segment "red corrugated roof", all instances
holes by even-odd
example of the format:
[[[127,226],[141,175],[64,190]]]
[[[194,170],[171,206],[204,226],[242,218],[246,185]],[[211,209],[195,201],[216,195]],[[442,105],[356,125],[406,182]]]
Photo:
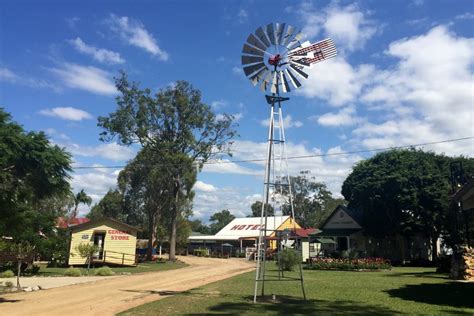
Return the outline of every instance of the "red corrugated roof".
[[[60,217],[57,219],[57,223],[56,226],[60,228],[66,228],[80,224],[81,224],[91,221],[87,218],[68,218]]]
[[[315,232],[316,230],[316,228],[297,228],[296,231],[296,235],[300,237],[308,237],[308,235]]]

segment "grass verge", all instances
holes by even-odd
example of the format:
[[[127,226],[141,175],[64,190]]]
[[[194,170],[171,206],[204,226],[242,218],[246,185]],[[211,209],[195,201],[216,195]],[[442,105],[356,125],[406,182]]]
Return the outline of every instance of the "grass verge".
[[[179,261],[173,262],[164,261],[166,262],[147,262],[138,264],[138,266],[134,267],[110,267],[114,274],[126,274],[130,273],[132,274],[139,273],[152,272],[163,271],[182,268],[188,265]],[[48,267],[44,264],[40,264],[40,269],[37,275],[40,276],[64,276],[64,272],[68,269],[64,267]],[[79,267],[82,275],[87,275],[87,268]],[[92,267],[89,273],[90,276],[94,275],[94,270]]]
[[[268,297],[258,304],[253,304],[252,298],[255,273],[248,273],[188,291],[123,312],[118,315],[208,315],[212,314],[229,315],[390,315],[474,315],[474,283],[452,282],[446,275],[435,273],[435,268],[394,268],[390,271],[370,272],[304,270],[304,275],[307,300],[302,300],[300,284],[296,282],[266,282],[266,295],[275,294],[277,299],[273,301]],[[273,267],[268,273],[275,273]],[[296,276],[294,272],[288,275]]]

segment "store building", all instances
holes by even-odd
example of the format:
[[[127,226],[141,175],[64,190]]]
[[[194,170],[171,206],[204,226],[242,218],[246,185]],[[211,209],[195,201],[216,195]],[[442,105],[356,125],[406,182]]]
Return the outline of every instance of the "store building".
[[[83,265],[87,264],[87,259],[80,256],[77,251],[76,247],[82,243],[92,243],[98,246],[99,250],[94,257],[93,262],[98,263],[120,265],[136,265],[136,249],[138,228],[129,225],[110,218],[97,219],[70,227],[71,233],[69,256],[68,265]]]

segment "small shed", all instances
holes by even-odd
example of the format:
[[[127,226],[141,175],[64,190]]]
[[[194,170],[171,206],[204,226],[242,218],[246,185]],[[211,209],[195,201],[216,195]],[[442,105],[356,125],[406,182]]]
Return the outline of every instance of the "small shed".
[[[136,265],[136,253],[137,233],[139,229],[133,226],[121,222],[111,218],[101,218],[103,219],[94,220],[71,227],[71,237],[68,263],[71,265],[82,265],[87,264],[87,259],[80,256],[76,249],[77,246],[82,243],[89,243],[97,245],[99,249],[93,259],[94,262],[99,263],[121,265]]]

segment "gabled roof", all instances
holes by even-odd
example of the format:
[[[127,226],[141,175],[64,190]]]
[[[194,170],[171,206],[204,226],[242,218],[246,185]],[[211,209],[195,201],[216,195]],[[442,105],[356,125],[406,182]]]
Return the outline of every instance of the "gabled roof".
[[[296,231],[296,236],[305,238],[309,236],[307,235],[314,234],[320,232],[320,230],[315,228],[297,228]]]
[[[333,211],[326,219],[323,223],[319,228],[319,229],[323,229],[323,228],[330,220],[335,214],[337,211],[342,210],[345,212],[361,226],[363,225],[361,225],[363,218],[363,214],[361,211],[357,210],[351,209],[343,205],[338,205]]]
[[[92,226],[101,224],[107,222],[111,222],[135,231],[140,231],[140,229],[134,226],[129,225],[112,218],[106,217],[103,218],[94,220],[93,220],[83,223],[70,227],[71,230],[77,230],[88,226]]]

